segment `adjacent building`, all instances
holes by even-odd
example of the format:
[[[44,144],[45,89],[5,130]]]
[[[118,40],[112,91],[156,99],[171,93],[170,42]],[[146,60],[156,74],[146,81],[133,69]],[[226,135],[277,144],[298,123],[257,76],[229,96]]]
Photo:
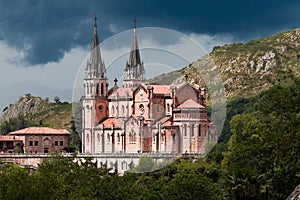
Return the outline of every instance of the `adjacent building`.
[[[23,153],[29,153],[38,154],[54,152],[63,152],[68,146],[69,148],[69,138],[70,132],[64,129],[57,129],[46,127],[29,127],[23,129],[12,132],[9,133],[7,137],[14,139],[13,145],[16,146],[17,144],[21,145]],[[0,143],[1,145],[1,140]]]
[[[1,135],[0,138],[0,153],[13,153],[17,151],[21,153],[25,152],[24,151],[24,145],[23,140],[24,142],[24,137],[15,136],[9,135]]]
[[[125,64],[123,85],[118,87],[118,80],[114,79],[115,85],[109,89],[104,61],[102,60],[97,30],[96,18],[95,17],[93,39],[90,57],[85,69],[84,88],[84,94],[82,100],[82,151],[86,154],[119,153],[142,153],[147,152],[180,154],[185,153],[190,153],[203,154],[208,143],[217,141],[217,135],[213,123],[208,120],[206,105],[206,90],[195,84],[191,84],[187,82],[179,85],[169,85],[147,84],[145,78],[145,71],[139,50],[136,29],[136,21],[134,21],[133,37],[131,50],[128,61]]]

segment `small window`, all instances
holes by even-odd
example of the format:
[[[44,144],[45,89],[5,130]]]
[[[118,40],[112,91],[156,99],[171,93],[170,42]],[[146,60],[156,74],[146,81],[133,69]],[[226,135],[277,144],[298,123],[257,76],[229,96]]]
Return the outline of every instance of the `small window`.
[[[123,104],[122,106],[122,115],[126,114],[125,113],[125,108]]]
[[[48,148],[44,148],[44,152],[45,154],[49,153],[49,149]]]
[[[140,96],[140,101],[143,101],[143,93],[141,93]]]
[[[101,91],[100,92],[102,96],[104,93],[104,85],[105,84],[101,83],[101,89],[100,87]]]
[[[168,114],[170,111],[170,105],[171,104],[167,103],[167,110]]]
[[[38,141],[35,141],[35,146],[38,146]]]
[[[140,114],[144,114],[145,111],[144,106],[145,105],[141,104],[139,106],[139,110]]]
[[[63,141],[60,141],[60,146],[63,146],[64,145]]]
[[[198,136],[201,137],[201,124],[199,124],[198,129]]]
[[[194,136],[194,124],[192,124],[191,127],[191,134],[193,138]]]
[[[118,139],[118,143],[120,143],[120,134],[118,132],[117,139]]]
[[[96,88],[96,93],[98,96],[99,92],[99,83],[97,83]]]
[[[33,141],[29,141],[29,146],[33,146]]]
[[[184,128],[184,136],[187,136],[187,125],[185,123]]]
[[[134,133],[133,140],[134,144],[136,141],[136,133]]]
[[[101,105],[99,105],[98,108],[101,113],[103,110],[103,106]]]
[[[115,111],[115,109],[113,105],[112,107],[112,115],[114,115]]]
[[[55,141],[55,146],[58,146],[58,141]]]

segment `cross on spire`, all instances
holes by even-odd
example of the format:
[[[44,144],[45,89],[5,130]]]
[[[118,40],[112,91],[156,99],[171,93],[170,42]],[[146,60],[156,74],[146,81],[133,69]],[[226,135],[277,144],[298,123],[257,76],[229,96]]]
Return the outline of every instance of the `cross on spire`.
[[[91,49],[90,59],[87,65],[87,73],[89,76],[89,78],[93,78],[95,77],[99,78],[104,78],[105,76],[106,71],[105,67],[104,62],[101,57],[100,47],[99,42],[97,31],[97,18],[95,13],[94,16],[94,28],[93,39]]]
[[[117,85],[118,79],[116,78],[114,79],[115,85],[116,87]]]
[[[187,82],[188,80],[188,74],[184,74],[186,75],[184,77]]]
[[[96,16],[96,12],[94,15],[94,27],[97,27],[97,23],[96,22],[98,18]]]
[[[134,28],[136,28],[136,23],[137,19],[136,21],[136,16],[134,16]]]

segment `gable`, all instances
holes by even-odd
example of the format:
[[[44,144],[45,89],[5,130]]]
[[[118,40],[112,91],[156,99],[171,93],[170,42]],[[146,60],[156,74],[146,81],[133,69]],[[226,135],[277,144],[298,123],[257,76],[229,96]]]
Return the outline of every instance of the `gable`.
[[[199,92],[191,85],[187,83],[177,89],[175,93],[175,99],[176,105],[180,104],[188,99],[190,99],[196,102],[199,102]]]

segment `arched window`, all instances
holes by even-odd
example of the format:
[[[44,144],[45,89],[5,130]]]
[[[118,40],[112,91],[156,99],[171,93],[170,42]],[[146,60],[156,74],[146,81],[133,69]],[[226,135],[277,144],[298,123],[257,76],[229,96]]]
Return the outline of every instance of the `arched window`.
[[[96,88],[96,93],[98,96],[99,92],[99,83],[97,83]]]
[[[108,132],[107,134],[107,139],[109,143],[110,141],[110,136]]]
[[[101,88],[100,86],[101,92],[100,92],[102,96],[104,93],[104,85],[105,84],[101,83]]]
[[[134,133],[133,141],[135,144],[136,140],[136,133]]]
[[[101,105],[99,105],[98,108],[101,113],[103,110],[103,106]]]
[[[120,134],[118,132],[117,136],[117,140],[119,144],[120,142]]]
[[[187,136],[187,126],[188,125],[184,124],[184,136]]]
[[[132,143],[132,135],[133,134],[129,133],[129,143]]]
[[[111,112],[113,116],[115,113],[115,108],[116,107],[112,106],[112,111]]]
[[[198,136],[201,137],[201,124],[199,124],[198,129]]]
[[[92,94],[93,94],[92,91],[93,84],[91,83],[89,86],[89,91],[90,89],[89,93]]]
[[[191,136],[194,137],[194,124],[192,124],[191,127]]]
[[[125,113],[125,108],[123,104],[122,106],[122,114],[124,117]]]
[[[84,83],[85,90],[88,95],[89,93],[89,84],[87,82],[85,85]]]

